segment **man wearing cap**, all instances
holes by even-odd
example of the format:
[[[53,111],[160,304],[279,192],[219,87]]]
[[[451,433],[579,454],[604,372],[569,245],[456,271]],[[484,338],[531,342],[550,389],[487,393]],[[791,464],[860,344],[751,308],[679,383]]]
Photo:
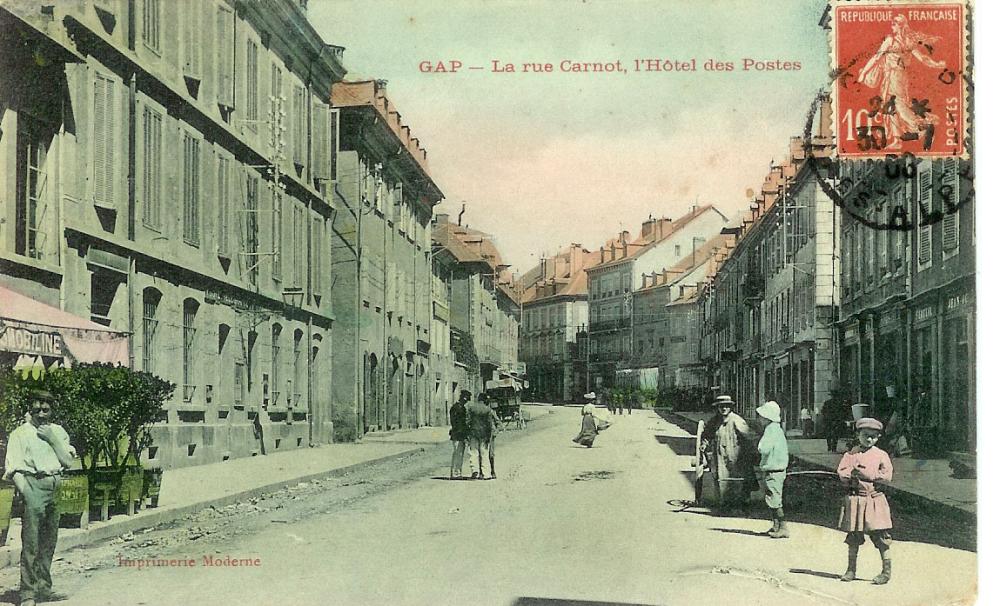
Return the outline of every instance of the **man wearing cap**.
[[[773,523],[772,528],[766,533],[772,538],[786,538],[790,536],[784,517],[782,496],[789,456],[786,438],[780,424],[781,412],[779,405],[773,401],[768,401],[755,410],[764,425],[763,434],[758,444],[758,450],[760,454],[760,472],[762,476],[765,493],[765,502],[771,511]]]
[[[49,422],[54,398],[48,391],[35,390],[29,393],[30,413],[28,419],[10,434],[6,455],[4,479],[12,479],[24,502],[24,511],[22,519],[20,569],[20,603],[24,606],[33,606],[38,601],[54,601],[66,597],[52,593],[51,564],[57,540],[59,517],[55,502],[62,471],[73,464],[76,454],[65,431],[61,426]]]
[[[748,456],[751,452],[750,448],[746,448],[744,443],[753,438],[753,433],[744,418],[732,411],[734,403],[729,395],[719,395],[714,401],[718,414],[707,422],[703,434],[704,439],[712,442],[712,450],[709,457],[714,475],[717,481],[721,504],[726,506],[747,503],[752,483],[747,480],[752,476],[752,463]],[[737,481],[741,478],[745,479],[741,482]]]

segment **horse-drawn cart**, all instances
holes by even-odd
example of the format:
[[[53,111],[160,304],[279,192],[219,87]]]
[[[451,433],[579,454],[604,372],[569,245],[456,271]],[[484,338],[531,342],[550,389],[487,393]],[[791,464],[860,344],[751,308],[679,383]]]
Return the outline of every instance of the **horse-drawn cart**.
[[[512,378],[504,378],[486,381],[486,392],[489,403],[495,410],[504,428],[508,428],[512,423],[516,429],[523,429],[525,420],[521,410],[521,386],[519,380]]]

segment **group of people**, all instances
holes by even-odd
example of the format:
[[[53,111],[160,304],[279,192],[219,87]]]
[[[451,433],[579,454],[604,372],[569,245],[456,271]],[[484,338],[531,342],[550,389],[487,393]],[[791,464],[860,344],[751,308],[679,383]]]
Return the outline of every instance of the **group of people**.
[[[719,488],[720,501],[723,507],[748,504],[750,494],[756,487],[762,487],[765,503],[771,514],[772,526],[766,533],[770,538],[781,539],[790,537],[783,507],[783,492],[789,460],[787,440],[781,425],[781,409],[775,401],[769,401],[756,408],[762,431],[759,436],[741,416],[733,412],[734,404],[730,396],[720,395],[715,400],[717,414],[705,425],[703,446]],[[861,418],[854,423],[856,444],[843,455],[836,472],[844,489],[844,497],[838,527],[847,533],[845,542],[848,546],[848,567],[840,580],[851,581],[856,580],[857,554],[867,534],[880,553],[882,561],[882,572],[873,579],[874,584],[886,584],[891,578],[890,548],[892,523],[889,503],[877,484],[892,481],[893,470],[889,454],[875,446],[884,431],[883,423],[873,418]]]
[[[461,390],[459,400],[450,408],[450,436],[453,446],[450,479],[464,479],[464,470],[467,451],[471,467],[471,479],[496,479],[495,456],[495,444],[500,425],[500,421],[496,412],[488,406],[486,394],[482,392],[475,401],[471,402],[471,391]],[[489,476],[484,467],[484,453],[488,458]]]

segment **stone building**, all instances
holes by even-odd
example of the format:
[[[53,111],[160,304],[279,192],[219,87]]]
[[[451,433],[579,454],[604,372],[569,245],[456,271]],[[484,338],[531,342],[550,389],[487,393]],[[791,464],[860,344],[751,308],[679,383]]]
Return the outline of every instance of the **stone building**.
[[[426,153],[387,96],[383,81],[335,82],[331,100],[340,113],[341,128],[337,164],[337,190],[352,211],[338,216],[340,230],[351,233],[346,244],[334,250],[333,261],[337,283],[336,320],[355,327],[356,341],[347,341],[337,358],[339,376],[334,387],[345,400],[353,389],[359,389],[356,429],[358,436],[370,431],[420,427],[432,423],[432,376],[431,361],[432,295],[431,251],[433,207],[444,197],[431,177]],[[360,250],[360,265],[355,255]]]
[[[0,55],[5,82],[0,109],[0,283],[40,301],[131,335],[131,365],[175,382],[178,387],[143,462],[152,467],[176,467],[285,450],[333,440],[335,410],[354,404],[331,397],[333,344],[344,338],[335,321],[329,251],[341,235],[332,228],[337,214],[348,211],[331,186],[337,120],[329,105],[329,87],[343,77],[342,49],[324,43],[308,22],[299,3],[288,0],[261,2],[210,0],[184,6],[159,1],[83,0],[51,3],[5,3],[0,9],[4,35]]]
[[[850,391],[853,402],[870,403],[874,414],[886,420],[895,409],[910,428],[915,447],[922,451],[975,451],[976,438],[975,353],[975,212],[970,163],[952,157],[930,161],[869,162],[841,161],[839,191],[851,213],[846,213],[841,230],[843,245],[841,313],[838,329],[840,340],[840,380]]]
[[[534,400],[548,402],[579,401],[589,389],[585,359],[574,359],[575,350],[586,342],[578,341],[578,336],[586,333],[588,326],[587,268],[599,261],[599,253],[586,250],[579,244],[574,244],[552,257],[543,260],[522,277],[519,283],[522,290],[523,322],[521,329],[520,356],[525,364],[530,396]]]
[[[615,383],[616,371],[626,368],[634,350],[634,319],[632,310],[634,290],[641,286],[642,276],[677,264],[718,234],[727,221],[726,217],[712,205],[697,206],[675,221],[669,218],[651,219],[644,222],[639,237],[631,238],[629,232],[624,231],[600,248],[600,262],[587,269],[589,301],[589,346],[591,387],[612,387]]]
[[[808,142],[793,137],[788,158],[770,170],[756,199],[740,224],[732,229],[736,238],[732,246],[725,251],[701,298],[702,320],[702,356],[709,371],[708,383],[735,397],[740,414],[751,414],[754,408],[766,400],[776,400],[781,407],[787,427],[799,427],[799,411],[805,407],[817,414],[836,381],[836,322],[839,299],[839,236],[840,210],[825,192],[820,181],[829,179],[829,104],[821,101],[821,127]]]

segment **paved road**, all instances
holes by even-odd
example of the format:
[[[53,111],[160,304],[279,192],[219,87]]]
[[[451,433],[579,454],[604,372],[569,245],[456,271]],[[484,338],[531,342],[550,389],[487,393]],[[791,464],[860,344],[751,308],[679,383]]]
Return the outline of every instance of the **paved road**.
[[[181,524],[106,545],[68,553],[55,571],[58,588],[70,592],[70,604],[188,605],[205,603],[247,606],[282,604],[364,604],[549,605],[583,603],[636,604],[951,604],[974,595],[976,554],[922,543],[900,541],[893,547],[895,575],[889,586],[877,587],[864,580],[848,584],[832,578],[841,573],[847,556],[842,533],[816,525],[793,523],[791,540],[774,540],[755,534],[769,526],[765,520],[719,517],[670,505],[693,498],[688,457],[675,452],[686,434],[646,410],[618,418],[590,450],[569,442],[579,427],[579,408],[556,408],[526,431],[504,434],[498,446],[498,481],[447,481],[448,446],[431,447],[424,453],[343,478],[306,485],[271,498],[202,514]],[[196,567],[135,569],[120,563],[144,557],[194,559]],[[202,556],[260,559],[260,567],[205,567]],[[859,575],[868,580],[878,572],[878,552],[868,545],[862,552]],[[0,577],[9,589],[17,580],[9,570]]]

